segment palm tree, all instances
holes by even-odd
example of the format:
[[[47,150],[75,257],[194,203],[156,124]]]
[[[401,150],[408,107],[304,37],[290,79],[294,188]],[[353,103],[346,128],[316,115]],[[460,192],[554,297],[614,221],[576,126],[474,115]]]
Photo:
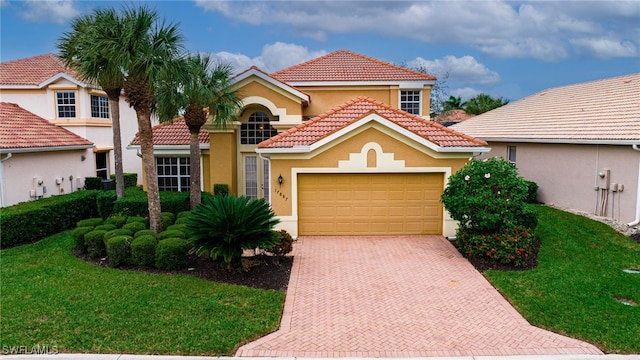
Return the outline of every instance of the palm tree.
[[[177,26],[160,21],[157,12],[146,7],[125,9],[122,19],[123,23],[123,36],[110,42],[106,50],[114,61],[122,67],[125,77],[123,85],[126,100],[135,111],[137,116],[140,143],[147,188],[150,228],[157,233],[162,230],[160,201],[157,181],[151,124],[152,111],[156,108],[155,97],[155,88],[181,74],[182,67],[179,59],[183,53],[182,36],[179,32]]]
[[[97,9],[92,14],[75,19],[72,23],[72,31],[65,33],[58,41],[59,54],[66,66],[73,69],[86,81],[96,83],[106,92],[109,101],[112,123],[116,185],[116,193],[118,199],[124,196],[124,188],[119,100],[122,90],[124,77],[120,65],[113,60],[111,55],[107,51],[107,44],[122,37],[122,23],[114,9]]]
[[[509,103],[509,99],[497,98],[493,98],[489,95],[484,93],[480,93],[475,97],[470,99],[463,104],[463,107],[466,113],[471,114],[478,115],[489,111],[507,104]]]
[[[463,104],[460,96],[456,97],[452,96],[449,96],[449,99],[444,102],[443,107],[443,112],[451,111],[454,110],[463,109]]]
[[[159,88],[157,92],[158,113],[161,119],[170,119],[176,117],[180,111],[184,110],[185,122],[190,132],[190,208],[194,209],[201,202],[200,151],[199,137],[200,129],[210,118],[216,127],[225,128],[237,115],[241,107],[239,93],[229,88],[232,71],[231,65],[225,64],[214,64],[208,56],[195,55],[185,59],[185,70],[180,77],[176,79],[177,83],[164,83],[168,86]]]

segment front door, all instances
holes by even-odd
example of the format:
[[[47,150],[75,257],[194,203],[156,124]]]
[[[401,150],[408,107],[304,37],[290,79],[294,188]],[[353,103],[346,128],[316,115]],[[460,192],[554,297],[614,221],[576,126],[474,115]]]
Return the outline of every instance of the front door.
[[[262,159],[256,154],[248,154],[243,156],[244,170],[244,194],[252,199],[264,198],[268,202],[270,201],[269,194],[270,196],[269,177],[269,161]]]

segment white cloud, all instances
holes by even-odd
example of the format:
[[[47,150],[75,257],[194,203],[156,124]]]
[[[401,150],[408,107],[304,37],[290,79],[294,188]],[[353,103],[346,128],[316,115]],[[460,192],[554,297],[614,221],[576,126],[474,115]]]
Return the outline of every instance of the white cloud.
[[[452,89],[449,94],[455,97],[460,97],[463,102],[469,99],[474,97],[482,92],[476,89],[470,87],[466,87],[462,88]]]
[[[70,0],[30,0],[24,2],[25,8],[21,13],[22,17],[29,21],[42,23],[45,22],[64,23],[80,15],[80,11],[76,9],[74,1]]]
[[[434,73],[436,76],[441,75],[448,74],[448,80],[469,84],[488,85],[496,84],[500,81],[500,77],[498,73],[489,69],[483,64],[479,63],[473,56],[467,56],[457,57],[449,55],[439,59],[429,60],[419,57],[409,62],[408,65],[413,68],[420,67],[424,67],[428,73]]]
[[[306,48],[300,45],[280,42],[265,45],[262,50],[260,56],[252,58],[246,55],[237,53],[220,52],[211,54],[212,58],[222,62],[228,63],[238,72],[245,70],[252,66],[257,66],[262,70],[268,72],[274,72],[326,54],[326,51],[310,51]]]
[[[546,61],[556,61],[575,55],[585,53],[585,47],[590,49],[589,55],[600,57],[637,56],[640,45],[640,24],[637,20],[640,13],[640,1],[517,1],[288,1],[216,1],[196,0],[196,4],[207,11],[215,11],[235,20],[252,24],[273,24],[290,25],[292,33],[324,41],[332,34],[375,33],[385,36],[411,39],[432,44],[463,45],[473,47],[491,56],[510,58],[534,58]],[[595,41],[608,33],[607,43]],[[581,39],[592,39],[592,46],[586,46]],[[612,44],[619,44],[617,50]]]

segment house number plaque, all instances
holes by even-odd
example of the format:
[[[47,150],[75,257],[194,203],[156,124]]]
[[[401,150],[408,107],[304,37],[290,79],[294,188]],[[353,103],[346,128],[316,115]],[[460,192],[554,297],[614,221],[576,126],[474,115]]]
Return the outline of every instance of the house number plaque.
[[[275,194],[279,196],[286,201],[288,201],[288,196],[287,196],[278,189],[274,189]]]

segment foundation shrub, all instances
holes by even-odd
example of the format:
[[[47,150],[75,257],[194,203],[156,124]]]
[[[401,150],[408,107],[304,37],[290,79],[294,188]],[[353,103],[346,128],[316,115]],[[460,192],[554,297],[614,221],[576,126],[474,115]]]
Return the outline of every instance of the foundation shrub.
[[[148,268],[150,267],[154,267],[155,263],[156,244],[156,240],[154,235],[142,235],[135,238],[131,243],[131,259],[134,264],[139,266]]]
[[[213,194],[216,195],[228,195],[229,193],[229,188],[228,184],[214,184],[213,190]]]
[[[122,236],[116,236],[105,240],[105,244],[109,265],[112,267],[116,267],[128,264],[130,263],[131,253],[131,243],[133,239],[130,235],[124,235]]]
[[[472,159],[458,171],[449,178],[448,185],[442,195],[441,200],[453,219],[459,222],[457,237],[458,248],[463,255],[488,257],[504,264],[523,265],[531,252],[534,241],[533,231],[537,224],[537,212],[526,204],[530,188],[511,163],[501,158],[483,159]]]
[[[278,237],[278,242],[271,247],[266,250],[278,257],[282,257],[290,253],[293,249],[293,239],[291,235],[287,231],[283,229],[284,230],[274,231]]]
[[[274,226],[279,222],[270,206],[264,199],[252,200],[246,196],[236,197],[229,195],[223,196],[219,195],[212,198],[207,198],[193,210],[186,223],[188,237],[196,254],[208,254],[213,259],[221,259],[228,269],[238,268],[243,250],[259,248],[268,249],[279,241],[278,235],[272,231]]]
[[[179,230],[165,230],[157,235],[158,241],[160,241],[169,238],[179,238],[186,239],[186,236],[184,232]]]
[[[87,177],[85,178],[85,182],[84,189],[87,190],[102,190],[102,178],[98,177]]]
[[[84,235],[94,230],[94,227],[90,226],[84,226],[82,227],[78,227],[72,230],[71,234],[74,240],[75,248],[82,253],[87,253],[87,247],[85,243]]]
[[[105,235],[108,232],[104,230],[94,230],[87,233],[84,236],[87,252],[91,257],[96,258],[104,257],[106,254],[106,250],[104,241]]]
[[[186,264],[188,245],[186,239],[176,238],[168,238],[158,242],[155,255],[155,264],[158,269],[169,270],[176,270],[184,267]]]
[[[527,186],[527,195],[525,201],[530,204],[534,204],[538,203],[537,199],[538,195],[538,191],[539,187],[537,183],[533,181],[525,180],[525,182]]]
[[[114,190],[107,191],[100,191],[96,196],[96,203],[99,214],[103,219],[106,219],[114,214],[114,204],[117,198],[116,191]]]
[[[125,188],[136,187],[137,185],[137,173],[123,173],[124,182],[124,186]],[[114,187],[116,182],[116,178],[115,174],[111,174],[113,175],[110,175],[110,179],[114,182]]]

